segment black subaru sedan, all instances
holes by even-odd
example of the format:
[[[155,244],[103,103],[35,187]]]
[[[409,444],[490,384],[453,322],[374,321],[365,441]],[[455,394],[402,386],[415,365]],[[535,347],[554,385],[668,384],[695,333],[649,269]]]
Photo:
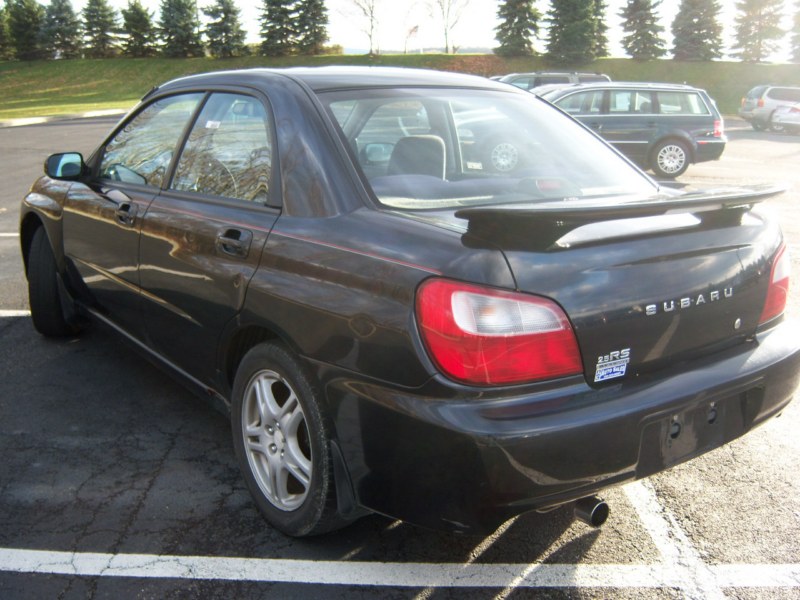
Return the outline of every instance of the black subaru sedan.
[[[34,326],[44,336],[75,336],[91,321],[108,327],[229,413],[236,456],[255,502],[271,525],[295,537],[330,531],[370,511],[434,528],[485,534],[519,513],[581,501],[603,488],[647,476],[727,443],[781,411],[791,399],[800,378],[800,341],[783,318],[791,264],[780,230],[755,205],[781,190],[762,187],[685,192],[661,188],[580,124],[532,94],[480,78],[416,70],[365,68],[226,71],[178,79],[149,92],[88,158],[70,151],[51,156],[21,206],[21,240]]]

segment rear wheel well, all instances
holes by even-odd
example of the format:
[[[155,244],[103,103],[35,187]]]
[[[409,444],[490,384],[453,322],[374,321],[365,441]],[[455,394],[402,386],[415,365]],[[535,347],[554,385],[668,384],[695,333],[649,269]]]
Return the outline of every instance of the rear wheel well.
[[[233,384],[238,367],[245,354],[251,349],[257,345],[267,341],[279,339],[279,336],[274,332],[266,328],[254,326],[250,326],[236,332],[229,342],[224,364],[226,381],[232,390]]]

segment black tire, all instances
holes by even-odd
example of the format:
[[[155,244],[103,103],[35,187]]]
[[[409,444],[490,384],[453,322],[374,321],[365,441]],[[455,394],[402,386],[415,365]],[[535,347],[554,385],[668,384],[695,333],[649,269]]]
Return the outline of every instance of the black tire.
[[[785,128],[782,124],[778,124],[773,121],[773,114],[771,114],[767,125],[768,130],[773,132],[780,133],[784,132]]]
[[[687,146],[684,142],[677,140],[664,140],[655,147],[652,154],[651,167],[657,177],[666,178],[674,178],[683,174],[687,169],[690,163],[690,154]]]
[[[252,348],[241,361],[235,377],[231,411],[233,441],[238,462],[248,488],[262,514],[271,525],[287,535],[298,537],[322,534],[347,524],[337,513],[334,475],[330,445],[330,425],[320,402],[321,394],[307,370],[281,343],[264,343]]]
[[[752,128],[756,131],[761,131],[764,129],[764,125],[754,120],[751,122]]]
[[[32,239],[28,259],[28,290],[32,321],[35,328],[40,334],[49,337],[60,337],[73,336],[79,332],[79,327],[66,319],[59,290],[57,268],[54,255],[43,227],[39,227],[35,232]]]

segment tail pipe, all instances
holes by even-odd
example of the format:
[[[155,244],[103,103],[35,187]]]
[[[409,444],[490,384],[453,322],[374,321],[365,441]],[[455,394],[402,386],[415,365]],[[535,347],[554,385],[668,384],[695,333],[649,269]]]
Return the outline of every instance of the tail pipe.
[[[575,502],[574,511],[575,517],[586,524],[592,527],[600,527],[605,523],[609,515],[609,508],[606,502],[595,496],[591,496],[582,498]]]

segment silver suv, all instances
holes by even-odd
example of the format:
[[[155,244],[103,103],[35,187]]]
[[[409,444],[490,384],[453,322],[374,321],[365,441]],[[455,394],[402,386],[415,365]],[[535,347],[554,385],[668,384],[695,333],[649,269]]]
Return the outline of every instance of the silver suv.
[[[607,75],[600,73],[556,72],[532,72],[528,73],[513,73],[497,78],[501,82],[508,83],[525,90],[530,90],[544,85],[561,84],[569,84],[599,82],[608,82],[612,79]]]
[[[782,126],[773,123],[772,118],[775,109],[781,106],[791,105],[800,102],[800,87],[762,85],[752,88],[742,100],[741,106],[738,112],[741,117],[749,122],[755,130],[769,129],[774,130],[782,130]]]

